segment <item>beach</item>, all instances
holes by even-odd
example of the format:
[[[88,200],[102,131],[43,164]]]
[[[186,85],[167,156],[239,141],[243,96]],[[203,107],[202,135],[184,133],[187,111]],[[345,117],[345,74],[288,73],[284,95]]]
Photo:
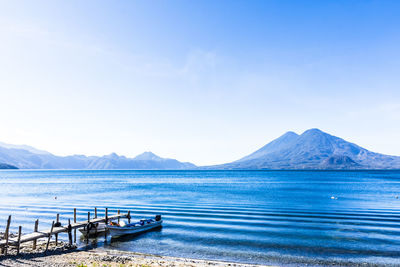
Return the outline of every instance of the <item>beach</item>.
[[[15,248],[10,248],[8,256],[0,256],[0,266],[76,266],[82,267],[86,266],[119,267],[135,266],[139,267],[156,266],[201,266],[234,266],[238,267],[263,266],[267,265],[251,265],[231,262],[213,261],[175,257],[159,256],[155,255],[115,250],[98,250],[94,249],[86,250],[79,250],[74,246],[71,247],[66,243],[60,241],[56,247],[55,242],[51,242],[47,253],[44,252],[46,244],[47,243],[43,242],[38,244],[37,249],[33,252],[29,243],[21,247],[21,253],[17,257]]]

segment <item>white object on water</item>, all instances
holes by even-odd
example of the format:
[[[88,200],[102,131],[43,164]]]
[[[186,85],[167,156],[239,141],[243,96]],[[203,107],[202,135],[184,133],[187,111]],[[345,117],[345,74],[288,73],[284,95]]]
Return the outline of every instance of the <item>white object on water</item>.
[[[161,226],[162,222],[161,217],[160,220],[146,219],[140,220],[139,222],[126,225],[122,227],[120,226],[110,225],[108,225],[105,227],[109,230],[112,237],[119,236],[121,236],[131,234],[136,234],[144,232]]]

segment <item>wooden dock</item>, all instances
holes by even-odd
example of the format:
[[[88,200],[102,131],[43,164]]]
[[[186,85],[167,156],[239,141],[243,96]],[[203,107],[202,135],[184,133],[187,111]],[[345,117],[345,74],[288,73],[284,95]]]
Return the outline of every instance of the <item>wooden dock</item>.
[[[36,249],[36,241],[41,238],[48,238],[47,247],[53,234],[55,235],[57,243],[58,238],[58,234],[63,233],[69,233],[69,242],[72,246],[72,230],[74,230],[74,242],[76,242],[76,229],[85,227],[89,223],[94,223],[94,224],[102,222],[107,223],[112,220],[118,220],[118,222],[120,218],[127,218],[130,222],[130,212],[123,214],[118,210],[118,214],[110,216],[108,216],[108,210],[106,207],[105,217],[101,218],[97,218],[97,208],[95,208],[95,218],[90,218],[90,212],[88,212],[88,220],[79,222],[76,222],[76,209],[74,209],[74,221],[72,224],[68,219],[68,224],[64,226],[59,226],[53,222],[51,228],[46,230],[38,231],[38,220],[36,221],[34,229],[35,231],[31,233],[22,235],[21,232],[21,226],[19,227],[19,231],[18,236],[13,238],[9,238],[9,230],[11,218],[11,215],[9,216],[5,233],[4,240],[0,240],[0,247],[5,255],[7,255],[7,248],[10,246],[17,246],[17,255],[19,252],[19,248],[21,243],[33,241],[33,248]],[[57,214],[57,218],[56,222],[59,223],[59,214]]]

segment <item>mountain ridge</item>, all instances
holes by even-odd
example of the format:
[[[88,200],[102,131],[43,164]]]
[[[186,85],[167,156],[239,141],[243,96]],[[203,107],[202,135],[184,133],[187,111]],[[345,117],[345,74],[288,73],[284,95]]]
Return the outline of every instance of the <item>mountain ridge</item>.
[[[0,147],[9,148],[21,149],[26,150],[33,153],[38,154],[52,154],[46,151],[37,149],[31,146],[25,145],[19,145],[9,144],[2,142],[0,142]]]
[[[372,152],[355,144],[338,137],[326,133],[317,128],[313,128],[305,131],[300,135],[293,132],[288,132],[267,144],[256,151],[242,158],[232,162],[219,165],[207,166],[204,168],[211,169],[308,169],[323,170],[334,169],[400,169],[400,157],[385,155],[378,153]]]
[[[29,146],[10,145],[0,142],[0,162],[11,165],[21,169],[113,169],[166,170],[207,169],[234,169],[256,170],[260,169],[281,170],[349,170],[374,169],[400,169],[400,157],[381,154],[373,152],[338,137],[331,135],[316,128],[313,128],[305,131],[300,135],[294,132],[290,131],[273,140],[252,153],[232,162],[218,165],[198,167],[190,162],[181,162],[175,159],[163,158],[149,151],[130,158],[113,153],[102,156],[95,156],[75,155],[62,157],[54,155],[46,151],[36,149]]]
[[[169,170],[190,169],[197,168],[194,164],[187,162],[181,162],[175,159],[163,158],[158,156],[151,152],[146,152],[139,155],[134,158],[129,158],[112,153],[108,155],[100,156],[70,155],[72,156],[57,156],[45,151],[39,150],[28,146],[30,150],[24,149],[26,146],[10,145],[6,147],[0,145],[0,162],[4,162],[6,164],[15,166],[20,169],[135,169],[142,170],[146,169],[153,170]],[[39,153],[35,153],[35,151],[39,151]]]

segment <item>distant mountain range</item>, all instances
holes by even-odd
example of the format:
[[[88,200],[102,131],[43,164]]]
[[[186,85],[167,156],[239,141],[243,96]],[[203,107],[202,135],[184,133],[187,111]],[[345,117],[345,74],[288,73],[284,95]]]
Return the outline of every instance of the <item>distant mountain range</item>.
[[[63,157],[54,155],[48,152],[36,149],[29,146],[19,146],[0,143],[0,163],[9,166],[13,165],[21,169],[157,169],[161,170],[168,169],[172,169],[176,170],[183,169],[195,168],[197,167],[193,164],[185,162],[180,162],[174,159],[162,158],[150,152],[145,152],[134,158],[128,158],[124,156],[120,156],[114,153],[100,157],[98,156],[93,156],[75,155]]]
[[[17,167],[21,169],[138,169],[163,170],[168,169],[172,170],[189,169],[241,169],[245,170],[252,169],[290,170],[299,169],[309,170],[313,169],[320,170],[383,169],[400,169],[400,156],[390,156],[372,152],[357,145],[326,133],[318,129],[310,129],[299,135],[293,132],[289,132],[274,140],[253,153],[233,162],[219,165],[198,167],[191,163],[178,161],[174,159],[162,158],[150,152],[146,152],[133,158],[118,155],[114,153],[103,156],[91,156],[77,155],[62,157],[28,146],[22,146],[0,143],[0,167]]]
[[[340,169],[400,169],[400,157],[396,156],[390,156],[372,152],[357,145],[326,133],[318,129],[310,129],[299,135],[293,132],[288,132],[251,154],[231,163],[213,166],[208,166],[209,169],[309,169],[326,170],[331,169],[335,170]]]

